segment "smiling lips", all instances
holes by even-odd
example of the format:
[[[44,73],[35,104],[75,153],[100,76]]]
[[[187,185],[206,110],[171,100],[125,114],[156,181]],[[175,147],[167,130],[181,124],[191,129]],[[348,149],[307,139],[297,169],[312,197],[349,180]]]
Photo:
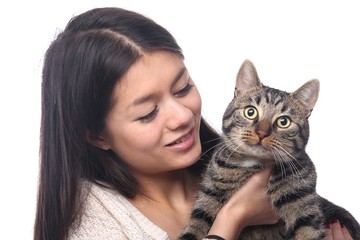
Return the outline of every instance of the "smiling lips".
[[[178,144],[179,144],[185,141],[190,137],[190,133],[186,134],[185,136],[178,140],[168,145],[168,146],[172,146]]]
[[[173,147],[178,149],[179,150],[184,150],[192,146],[195,140],[194,137],[194,131],[192,131],[190,132],[181,138],[165,146],[169,147]]]

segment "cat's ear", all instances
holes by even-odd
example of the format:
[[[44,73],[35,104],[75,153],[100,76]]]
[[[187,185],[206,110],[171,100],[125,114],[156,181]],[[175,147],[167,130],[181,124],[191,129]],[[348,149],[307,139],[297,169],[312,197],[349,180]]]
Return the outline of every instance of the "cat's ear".
[[[235,95],[235,97],[240,96],[246,92],[247,92],[259,87],[263,87],[259,79],[256,69],[254,65],[251,61],[246,59],[241,66],[238,72],[236,80]]]
[[[301,86],[301,87],[291,94],[293,97],[297,99],[303,104],[307,111],[308,116],[309,116],[317,101],[319,94],[320,88],[320,84],[319,80],[315,79],[314,79],[307,82]]]

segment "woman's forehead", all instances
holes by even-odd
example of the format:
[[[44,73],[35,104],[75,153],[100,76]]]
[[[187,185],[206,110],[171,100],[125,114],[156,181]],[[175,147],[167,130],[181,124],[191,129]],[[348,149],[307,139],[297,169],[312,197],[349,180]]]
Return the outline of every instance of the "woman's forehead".
[[[162,90],[162,87],[171,86],[186,70],[182,57],[177,54],[166,51],[158,51],[144,54],[137,62],[133,64],[124,76],[118,83],[114,92],[116,98],[120,98],[119,100],[127,102],[130,101],[137,101],[138,98],[147,98],[147,95],[152,95]]]

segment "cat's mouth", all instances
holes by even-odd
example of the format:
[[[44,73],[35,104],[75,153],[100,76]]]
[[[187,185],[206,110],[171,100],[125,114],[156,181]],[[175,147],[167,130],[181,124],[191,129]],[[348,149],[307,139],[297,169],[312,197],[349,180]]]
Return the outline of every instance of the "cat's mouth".
[[[254,139],[249,139],[245,142],[248,144],[253,147],[263,148],[267,148],[266,140],[265,139],[261,139],[257,138],[258,139],[252,138]]]
[[[247,142],[249,149],[253,154],[254,156],[262,159],[266,159],[273,158],[273,153],[271,149],[272,149],[271,147],[266,141],[258,140],[259,141]]]

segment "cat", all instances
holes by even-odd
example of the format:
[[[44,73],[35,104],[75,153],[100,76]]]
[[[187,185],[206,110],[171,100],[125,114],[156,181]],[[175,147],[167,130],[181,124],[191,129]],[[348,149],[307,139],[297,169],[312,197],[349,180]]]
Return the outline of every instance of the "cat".
[[[325,224],[337,219],[347,227],[354,239],[360,239],[360,226],[354,217],[345,209],[330,202],[316,193],[316,172],[315,167],[305,150],[309,136],[309,124],[308,119],[317,101],[320,85],[317,79],[308,81],[295,91],[290,93],[265,86],[260,82],[256,69],[251,61],[245,59],[238,72],[234,97],[224,112],[221,139],[202,177],[199,192],[194,204],[189,222],[178,237],[177,240],[200,240],[206,236],[218,212],[233,193],[243,185],[250,176],[271,164],[273,168],[267,189],[270,198],[277,213],[281,219],[277,224],[271,225],[248,226],[242,231],[239,239],[261,240],[300,239],[325,239]]]

